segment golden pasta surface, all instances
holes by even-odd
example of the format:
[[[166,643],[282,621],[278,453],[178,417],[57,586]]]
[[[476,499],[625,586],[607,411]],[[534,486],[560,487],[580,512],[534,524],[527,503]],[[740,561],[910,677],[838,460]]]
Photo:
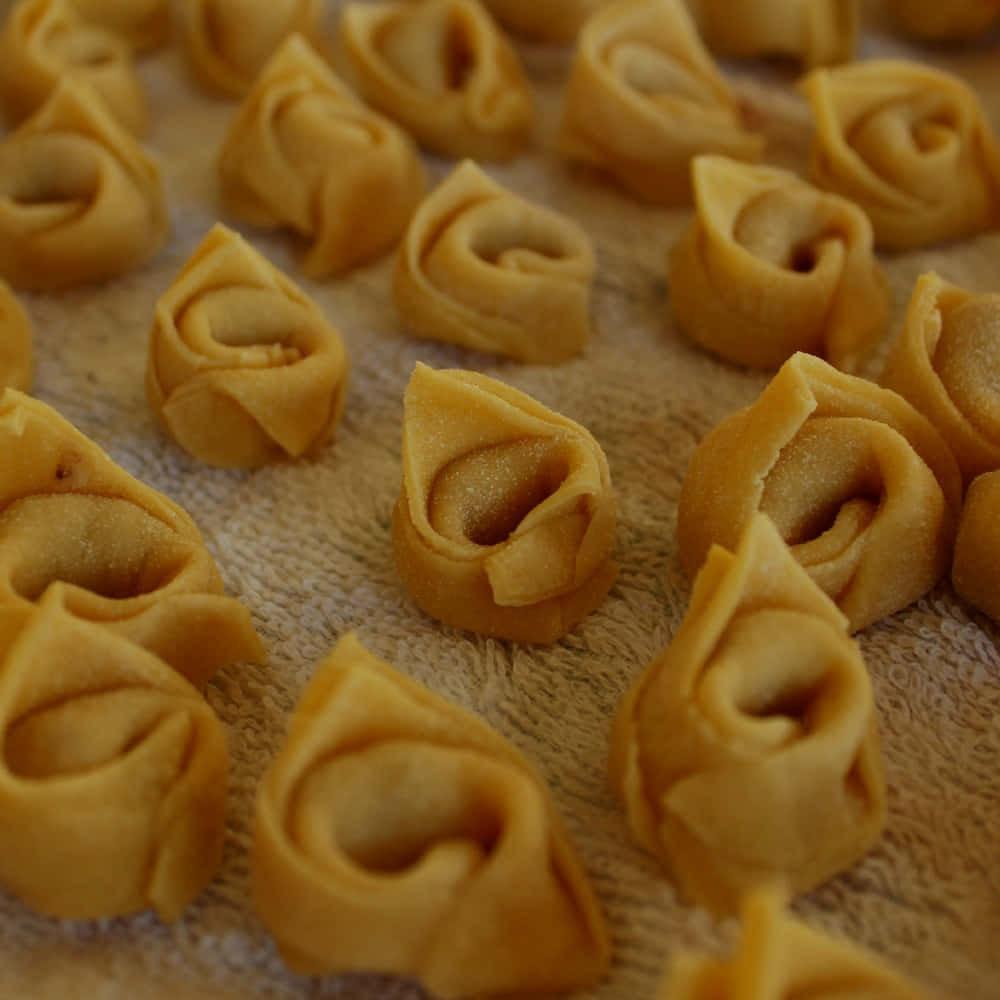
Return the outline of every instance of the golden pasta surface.
[[[30,391],[33,375],[33,358],[32,337],[30,321],[14,294],[7,285],[0,281],[0,393],[6,386],[25,392]]]
[[[530,39],[548,42],[571,42],[581,26],[589,15],[608,0],[547,0],[543,4],[532,0],[484,0],[486,7],[502,26],[512,32]]]
[[[969,486],[960,519],[951,576],[956,592],[973,606],[988,615],[996,622],[1000,622],[1000,581],[997,574],[997,567],[1000,563],[1000,470],[979,475]]]
[[[168,41],[172,26],[171,0],[71,0],[74,7],[89,21],[100,25],[123,37],[135,50],[142,51],[154,48]]]

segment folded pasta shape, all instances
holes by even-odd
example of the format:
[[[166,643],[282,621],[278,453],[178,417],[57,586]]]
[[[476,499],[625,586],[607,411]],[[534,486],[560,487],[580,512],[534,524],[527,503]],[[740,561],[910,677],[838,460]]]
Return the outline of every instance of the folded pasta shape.
[[[11,9],[0,33],[0,105],[10,121],[19,122],[41,108],[63,78],[93,89],[105,103],[117,120],[134,134],[142,134],[148,128],[148,106],[143,86],[136,72],[128,43],[114,33],[85,19],[72,0],[20,0]]]
[[[1000,0],[958,0],[945,4],[932,0],[890,0],[889,7],[898,24],[910,35],[932,41],[955,41],[974,40],[1000,19]]]
[[[48,593],[3,658],[0,674],[0,722],[4,751],[0,761],[0,883],[35,909],[58,918],[92,918],[122,915],[152,907],[163,920],[173,921],[216,873],[222,854],[228,767],[226,740],[220,723],[195,689],[157,657],[119,635],[68,614],[55,593]]]
[[[0,281],[0,393],[6,386],[26,392],[30,391],[33,375],[33,360],[32,337],[30,322],[22,307],[7,285]]]
[[[110,115],[96,95],[68,79],[60,83],[45,106],[0,143],[0,276],[18,288],[50,291],[109,278],[141,266],[160,249],[168,237],[169,225],[163,186],[158,165]]]
[[[342,272],[387,250],[402,234],[424,190],[423,169],[410,136],[357,100],[299,34],[290,36],[267,63],[230,126],[218,160],[224,202],[229,212],[257,226],[287,226],[313,242],[302,262],[306,273],[316,278]]]
[[[778,56],[790,57],[809,67],[848,62],[853,59],[861,21],[861,0],[741,0],[740,4],[725,0],[692,0],[699,29],[707,45],[715,52],[733,57]]]
[[[634,196],[654,203],[673,204],[691,200],[690,162],[698,153],[715,153],[745,160],[758,159],[765,140],[746,129],[728,86],[705,49],[681,0],[617,0],[596,12],[581,30],[566,91],[557,148],[567,156],[609,173]]]
[[[372,3],[347,3],[340,18],[340,37],[357,86],[365,100],[401,124],[428,150],[448,156],[490,160],[507,159],[522,150],[534,126],[534,98],[516,53],[478,0],[382,0]]]
[[[901,331],[893,346],[879,381],[907,399],[934,424],[945,439],[958,462],[966,484],[981,473],[1000,468],[1000,294],[976,295],[941,279],[937,274],[929,273],[918,278]]]
[[[887,280],[874,254],[872,228],[865,214],[849,200],[814,188],[787,171],[711,156],[696,157],[692,168],[696,215],[671,252],[668,267],[671,309],[682,330],[700,345],[727,360],[755,367],[776,368],[797,350],[823,356],[839,369],[853,373],[888,327],[890,298]]]
[[[166,42],[170,36],[171,26],[171,0],[72,0],[73,4],[86,20],[101,25],[122,37],[137,51],[152,49]]]
[[[801,84],[816,119],[816,133],[811,158],[811,174],[816,183],[856,201],[871,218],[878,247],[908,249],[967,237],[1000,224],[1000,148],[974,92],[955,76],[920,64],[901,60],[869,60],[830,70],[814,70]]]
[[[956,591],[962,598],[1000,624],[1000,578],[996,572],[1000,561],[1000,469],[979,475],[969,486],[961,513],[952,568],[952,582]]]
[[[845,1000],[849,997],[888,1000],[929,1000],[928,996],[875,955],[850,942],[821,933],[789,915],[778,892],[758,891],[747,897],[742,906],[742,938],[737,954],[728,960],[683,953],[676,956],[657,1000],[789,1000],[806,996],[813,1000]]]
[[[546,643],[556,641],[600,604],[616,578],[618,566],[612,561],[616,519],[614,498],[605,453],[586,429],[509,386],[475,372],[434,370],[418,363],[407,388],[404,401],[402,490],[393,514],[392,533],[397,567],[404,583],[418,605],[436,620],[473,631],[520,641]]]
[[[547,790],[532,766],[484,721],[437,696],[371,655],[352,635],[346,635],[320,665],[291,720],[286,742],[259,789],[252,860],[253,895],[259,913],[275,936],[284,959],[294,970],[312,975],[352,971],[392,973],[416,977],[440,1000],[483,995],[533,995],[590,986],[605,976],[609,959],[608,933],[597,900]]]
[[[393,286],[395,303],[408,329],[414,334],[528,362],[546,364],[562,361],[581,353],[590,336],[589,299],[595,265],[591,240],[573,219],[515,195],[491,179],[471,161],[464,161],[422,202],[409,225],[396,261]]]
[[[569,42],[573,40],[586,18],[608,0],[548,0],[544,3],[539,3],[534,0],[484,0],[484,4],[493,16],[503,27],[520,36],[543,42]]]
[[[703,439],[692,456],[681,489],[677,518],[678,549],[688,573],[694,576],[714,542],[731,549],[756,510],[769,515],[797,559],[847,617],[852,632],[902,608],[923,595],[945,573],[950,562],[962,492],[960,472],[944,440],[927,419],[898,394],[839,371],[815,356],[798,353],[785,363],[753,404],[729,416]]]
[[[610,776],[636,838],[663,861],[684,894],[718,914],[734,912],[743,893],[761,885],[779,885],[794,893],[807,891],[854,863],[874,843],[886,820],[886,794],[870,680],[856,643],[847,636],[845,618],[800,567],[767,517],[758,513],[750,519],[734,553],[714,545],[696,579],[688,613],[669,644],[626,693],[614,721],[609,762]]]
[[[172,438],[194,457],[209,464],[228,467],[250,467],[315,451],[331,437],[342,413],[346,392],[349,362],[340,336],[311,298],[236,233],[217,223],[191,256],[174,282],[158,301],[150,339],[146,383],[148,402]]]
[[[73,616],[100,624],[151,651],[200,687],[219,666],[236,661],[260,660],[264,651],[244,605],[225,595],[221,576],[193,521],[182,508],[122,470],[96,445],[46,405],[9,388],[0,395],[0,657],[32,616],[38,601],[49,596]]]

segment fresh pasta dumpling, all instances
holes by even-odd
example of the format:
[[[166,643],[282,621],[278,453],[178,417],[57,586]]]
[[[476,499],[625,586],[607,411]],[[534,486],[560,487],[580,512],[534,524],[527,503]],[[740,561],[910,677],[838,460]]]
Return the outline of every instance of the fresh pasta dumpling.
[[[341,15],[340,36],[358,88],[364,99],[401,124],[428,150],[448,156],[492,160],[509,159],[526,144],[534,124],[534,98],[515,51],[478,0],[383,0],[346,5]]]
[[[253,895],[259,913],[276,938],[285,961],[298,972],[315,975],[354,971],[390,973],[416,977],[440,1000],[479,996],[537,995],[592,986],[606,974],[609,957],[608,933],[594,893],[541,779],[527,761],[484,721],[435,695],[370,654],[351,634],[343,638],[319,667],[291,720],[286,743],[264,778],[259,791],[252,862]]]
[[[571,218],[528,201],[501,187],[471,161],[462,162],[421,204],[410,223],[396,261],[393,289],[396,305],[408,329],[418,335],[532,363],[556,363],[580,353],[590,337],[589,300],[595,265],[590,238]]]
[[[225,595],[221,576],[193,521],[182,508],[115,465],[101,449],[46,405],[9,388],[0,395],[0,657],[32,615],[37,603],[50,595],[73,616],[102,625],[151,651],[199,686],[222,664],[261,659],[264,651],[245,606]]]
[[[436,371],[418,363],[404,398],[402,491],[394,510],[392,532],[396,563],[404,583],[421,609],[446,624],[518,641],[547,643],[556,641],[601,603],[617,576],[617,565],[612,561],[616,516],[608,465],[602,449],[586,429],[505,384],[472,371]]]
[[[214,875],[221,860],[225,821],[228,758],[223,728],[199,692],[161,660],[122,636],[68,614],[56,594],[48,593],[0,660],[0,728],[5,752],[0,757],[0,884],[37,910],[56,917],[82,919],[123,915],[153,907],[163,920],[173,921]]]
[[[996,571],[1000,561],[1000,469],[979,475],[969,486],[962,509],[952,568],[952,582],[956,591],[962,598],[1000,623],[1000,577]]]
[[[192,255],[168,290],[158,299],[149,346],[146,386],[150,405],[171,436],[191,455],[214,466],[249,467],[284,458],[295,458],[320,447],[332,436],[344,406],[349,363],[343,341],[311,298],[236,233],[217,223]]]
[[[122,37],[137,51],[151,49],[167,41],[171,28],[171,0],[72,0],[73,5],[89,21],[101,25]]]
[[[847,616],[852,633],[906,606],[929,590],[948,569],[961,499],[961,474],[946,444],[930,422],[897,393],[841,372],[815,356],[797,353],[784,364],[755,402],[728,417],[702,440],[692,456],[681,489],[677,518],[679,552],[689,574],[694,576],[714,542],[732,549],[756,510],[767,514],[808,574]]]
[[[300,35],[288,38],[266,65],[230,126],[218,160],[224,204],[231,213],[258,226],[288,226],[312,243],[302,262],[306,273],[316,278],[344,271],[383,252],[398,240],[424,191],[423,170],[414,144],[406,133],[356,99]]]
[[[324,0],[188,0],[183,0],[181,24],[183,40],[190,66],[197,80],[207,88],[232,97],[243,98],[267,61],[287,37],[294,33],[320,41]]]
[[[890,303],[887,279],[874,255],[871,225],[863,212],[847,199],[818,190],[787,171],[710,156],[697,157],[692,168],[696,217],[672,250],[669,260],[670,304],[681,329],[695,341],[725,359],[754,367],[776,368],[798,350],[823,356],[838,368],[852,373],[887,329]]]
[[[128,43],[114,33],[85,19],[72,0],[20,0],[11,9],[0,33],[0,104],[10,121],[19,122],[41,107],[64,78],[93,89],[105,103],[117,120],[134,134],[142,134],[148,126],[148,107],[144,90],[136,72]]]
[[[7,285],[0,281],[0,392],[7,386],[26,392],[30,390],[33,374],[33,357],[31,328],[29,319],[17,299]]]
[[[814,1000],[845,1000],[849,997],[888,1000],[929,1000],[928,996],[875,955],[851,943],[816,931],[787,913],[780,892],[763,890],[750,894],[742,904],[742,937],[738,953],[729,960],[684,953],[675,956],[657,1000],[790,1000],[804,996]]]
[[[906,398],[936,426],[956,457],[966,484],[981,473],[1000,468],[1000,293],[976,295],[929,273],[917,280],[902,329],[888,357],[880,381]]]
[[[142,265],[162,247],[170,229],[159,166],[110,115],[97,95],[68,79],[59,84],[46,105],[0,143],[0,276],[18,288],[50,291],[113,277]]]
[[[685,895],[719,914],[734,912],[744,892],[773,883],[795,893],[808,891],[854,863],[869,849],[886,822],[886,793],[870,679],[856,643],[847,635],[845,618],[800,567],[767,517],[758,513],[749,520],[734,553],[713,545],[696,579],[688,613],[670,643],[628,691],[616,715],[610,749],[610,780],[626,808],[630,828],[642,844],[660,857]]]
[[[779,55],[796,59],[808,67],[847,62],[853,58],[861,19],[861,0],[741,0],[737,3],[727,0],[691,0],[702,36],[712,50],[729,56],[744,57]]]
[[[974,92],[955,76],[917,63],[900,60],[869,60],[830,70],[815,70],[801,84],[817,121],[811,161],[811,174],[816,183],[855,201],[871,218],[878,247],[908,249],[967,237],[1000,224],[1000,148]]]
[[[544,42],[568,42],[574,39],[579,29],[589,15],[608,0],[547,0],[543,4],[533,0],[484,0],[485,6],[502,26],[518,35]]]
[[[1000,0],[952,0],[948,3],[942,3],[938,0],[890,0],[889,7],[898,24],[909,34],[926,40],[941,41],[975,40],[1000,19]]]
[[[596,12],[582,28],[564,99],[563,117],[557,146],[566,156],[606,171],[634,196],[656,203],[673,204],[691,200],[690,162],[698,153],[716,153],[744,160],[758,159],[764,139],[748,130],[726,83],[703,46],[681,0],[617,0]]]

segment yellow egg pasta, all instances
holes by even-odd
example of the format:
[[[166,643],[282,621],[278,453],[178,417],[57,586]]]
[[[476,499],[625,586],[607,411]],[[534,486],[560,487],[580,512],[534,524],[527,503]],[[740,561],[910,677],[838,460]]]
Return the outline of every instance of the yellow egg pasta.
[[[847,635],[845,618],[800,567],[768,518],[758,513],[750,519],[734,553],[714,545],[696,578],[688,612],[671,641],[628,691],[616,715],[611,741],[610,776],[637,840],[660,857],[685,896],[719,914],[735,912],[744,893],[762,885],[779,885],[794,893],[808,891],[854,863],[869,849],[886,822],[886,793],[870,681],[858,647]]]
[[[1000,561],[1000,469],[979,475],[969,486],[962,509],[952,568],[952,582],[957,594],[1000,624],[1000,578],[996,572]]]
[[[27,393],[30,389],[33,376],[33,357],[31,325],[26,313],[9,287],[0,280],[0,392],[7,386]]]
[[[711,156],[699,156],[692,164],[696,217],[669,254],[670,307],[682,330],[699,344],[726,360],[755,367],[776,368],[797,350],[820,355],[844,371],[854,372],[887,329],[890,303],[887,279],[874,255],[872,229],[866,215],[848,200],[812,187],[787,171]]]
[[[424,148],[441,155],[499,161],[513,156],[526,145],[534,125],[534,98],[516,52],[478,0],[382,0],[378,2],[348,3],[341,14],[340,37],[357,86],[364,99],[407,129]]]
[[[464,161],[421,203],[407,230],[396,261],[393,286],[394,300],[408,330],[417,335],[531,363],[552,364],[580,354],[590,337],[589,300],[595,265],[590,238],[574,220],[506,191],[471,161]]]
[[[557,148],[568,157],[607,172],[634,196],[654,203],[673,204],[690,201],[690,162],[699,153],[715,153],[745,160],[756,160],[763,149],[764,139],[745,128],[735,100],[702,43],[681,0],[618,0],[599,9],[581,29],[566,91]]]
[[[259,791],[252,861],[253,895],[259,913],[276,938],[285,961],[296,971],[313,975],[355,971],[391,973],[418,978],[440,1000],[489,995],[537,995],[592,986],[606,974],[609,957],[608,932],[589,881],[538,774],[516,750],[482,720],[435,695],[370,654],[350,635],[343,637],[317,670],[291,721],[285,745],[264,778]]]
[[[423,169],[414,144],[402,130],[361,103],[334,74],[301,35],[291,35],[267,63],[229,127],[218,162],[224,204],[230,213],[253,224],[268,227],[287,226],[312,243],[301,264],[306,273],[316,278],[341,273],[385,251],[399,239],[424,191]]]
[[[405,586],[423,610],[439,621],[481,633],[527,642],[555,642],[602,602],[618,572],[611,557],[615,532],[615,504],[606,458],[589,431],[503,383],[474,372],[433,370],[418,363],[404,398],[402,491],[394,510],[392,532],[396,563]]]
[[[484,4],[497,21],[506,29],[520,36],[543,42],[569,42],[574,39],[579,29],[589,15],[608,0],[547,0],[543,4],[533,0],[484,0]]]
[[[159,46],[168,41],[171,31],[171,0],[72,0],[73,5],[88,21],[101,25],[122,37],[137,51],[145,51]]]
[[[889,0],[889,8],[897,24],[907,33],[915,37],[932,41],[974,41],[1000,20],[1000,0],[957,0],[944,4],[937,0]]]

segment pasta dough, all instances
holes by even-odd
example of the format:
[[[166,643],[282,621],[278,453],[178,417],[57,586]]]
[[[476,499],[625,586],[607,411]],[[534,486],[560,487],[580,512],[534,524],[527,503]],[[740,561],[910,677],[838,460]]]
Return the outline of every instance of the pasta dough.
[[[590,336],[589,296],[595,265],[590,239],[573,220],[512,194],[488,177],[472,161],[465,161],[421,204],[406,233],[395,267],[393,290],[396,305],[411,333],[531,363],[556,363],[581,353]]]
[[[158,166],[109,114],[98,97],[79,84],[64,79],[41,110],[4,139],[0,147],[0,276],[18,288],[50,291],[113,277],[142,265],[158,251],[167,239],[169,226],[161,176]]]
[[[349,363],[341,338],[312,300],[240,236],[218,223],[207,235],[157,304],[150,340],[146,384],[150,405],[172,437],[189,453],[210,465],[246,467],[315,451],[332,436],[344,405]]]
[[[77,85],[89,86],[97,92],[120,123],[135,134],[142,134],[148,128],[148,109],[144,91],[134,67],[128,43],[113,33],[84,19],[71,0],[20,0],[11,9],[0,33],[0,104],[10,121],[19,122],[33,113],[46,102],[64,76]]]
[[[890,0],[889,6],[898,24],[908,33],[919,38],[937,41],[974,40],[1000,19],[1000,0],[957,0],[944,4],[937,0]]]
[[[947,445],[928,420],[896,393],[834,369],[822,360],[800,352],[784,364],[755,403],[731,415],[702,440],[692,457],[681,490],[677,518],[679,552],[689,574],[694,575],[714,541],[730,549],[757,509],[769,515],[801,564],[844,613],[853,632],[908,605],[932,587],[948,568],[961,499],[961,476]]]
[[[38,911],[57,917],[78,919],[117,916],[153,907],[162,919],[172,922],[215,874],[222,855],[228,763],[225,736],[219,722],[195,689],[156,657],[122,637],[67,613],[56,594],[49,592],[3,659],[0,675],[0,725],[5,753],[0,758],[0,883]]]
[[[218,162],[226,210],[256,226],[288,226],[313,242],[302,263],[307,275],[321,277],[342,272],[387,250],[400,237],[424,190],[423,170],[415,147],[405,132],[367,108],[351,94],[300,35],[291,36],[265,66],[229,129]]]
[[[816,70],[801,83],[816,118],[817,129],[811,160],[812,176],[818,184],[856,201],[872,220],[877,246],[906,249],[967,237],[997,225],[1000,220],[1000,149],[974,93],[958,78],[919,64],[900,60],[870,60],[831,70]]]
[[[962,598],[1000,623],[1000,579],[997,574],[997,568],[1000,563],[1000,469],[979,475],[968,488],[961,515],[952,570],[952,580],[955,590]]]
[[[701,34],[712,50],[730,56],[743,57],[780,55],[795,58],[808,67],[848,62],[854,57],[861,17],[861,0],[741,0],[737,3],[727,0],[692,0]]]
[[[323,11],[323,0],[183,0],[182,35],[189,63],[198,81],[207,88],[238,99],[244,96],[267,61],[287,37],[296,32],[320,42]]]
[[[433,0],[384,2],[346,4],[340,22],[341,40],[363,98],[401,124],[428,150],[448,156],[492,160],[511,158],[525,146],[534,125],[534,98],[515,51],[477,0]]]
[[[726,360],[757,367],[776,368],[797,350],[821,355],[842,370],[853,372],[887,329],[890,303],[887,279],[874,256],[871,225],[864,213],[848,200],[815,189],[785,170],[745,164],[712,155],[695,158],[693,171],[696,217],[669,255],[670,306],[683,331],[695,341]]]
[[[616,0],[593,15],[581,31],[565,97],[558,147],[565,155],[608,172],[633,195],[652,202],[670,204],[691,200],[690,161],[698,153],[717,153],[744,160],[758,159],[764,140],[746,129],[727,85],[704,48],[681,0]]]
[[[532,995],[591,986],[605,975],[610,957],[607,930],[589,882],[540,778],[515,749],[477,717],[450,704],[375,658],[348,634],[319,667],[291,721],[286,744],[264,778],[259,792],[252,862],[254,902],[291,968],[306,974],[370,971],[417,977],[440,1000],[482,995]]]
[[[758,513],[750,519],[734,554],[714,545],[697,577],[687,615],[666,649],[654,660],[626,694],[615,719],[610,752],[611,783],[625,804],[630,827],[641,843],[660,857],[685,895],[718,914],[735,911],[743,893],[761,884],[781,884],[794,893],[807,891],[852,864],[869,849],[886,822],[886,795],[870,681],[857,645],[846,634],[846,619],[803,571],[766,517]]]
[[[485,5],[498,22],[512,32],[535,40],[547,42],[568,42],[573,40],[581,26],[588,16],[608,0],[547,0],[543,4],[533,0],[484,0]]]
[[[103,26],[125,38],[135,50],[147,50],[165,43],[169,38],[171,26],[171,0],[72,0],[73,4],[85,19]]]
[[[33,357],[31,328],[27,315],[10,289],[0,280],[0,393],[7,386],[26,392],[30,390],[33,374]]]
[[[862,1000],[929,1000],[924,994],[876,956],[847,941],[823,934],[788,915],[777,892],[761,891],[748,896],[742,907],[742,941],[737,955],[727,961],[683,953],[675,958],[658,1000],[782,1000],[807,996],[813,1000]]]
[[[217,668],[233,661],[261,660],[264,652],[245,606],[225,595],[220,574],[192,520],[180,507],[117,467],[99,448],[46,405],[9,388],[0,397],[0,658],[29,620],[39,600],[49,596],[73,616],[100,624],[151,651],[200,687]]]
[[[392,533],[396,562],[403,581],[419,606],[437,620],[477,632],[527,642],[555,642],[601,603],[618,573],[611,556],[615,531],[615,505],[606,458],[597,442],[583,427],[541,406],[527,395],[476,372],[436,371],[418,363],[408,385],[404,402],[402,491],[393,513]]]
[[[901,331],[888,358],[880,382],[906,398],[929,419],[942,434],[956,458],[967,483],[981,473],[1000,468],[1000,294],[975,295],[941,279],[936,273],[923,274],[916,284]]]

